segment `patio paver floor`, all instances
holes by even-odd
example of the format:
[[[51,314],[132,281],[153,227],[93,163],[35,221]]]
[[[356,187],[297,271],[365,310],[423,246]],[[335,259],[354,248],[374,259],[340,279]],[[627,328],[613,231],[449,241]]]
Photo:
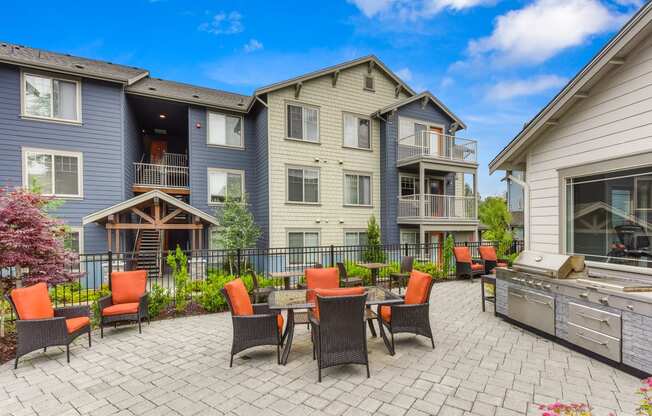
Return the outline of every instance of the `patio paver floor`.
[[[364,366],[344,366],[325,370],[322,384],[317,382],[317,369],[312,357],[308,331],[298,326],[288,366],[277,366],[274,347],[259,347],[236,357],[233,369],[228,368],[231,333],[230,315],[225,313],[154,322],[139,335],[135,326],[106,330],[104,340],[94,331],[92,348],[87,350],[83,336],[71,346],[71,364],[66,364],[63,349],[52,348],[45,354],[37,352],[22,359],[16,372],[10,362],[0,366],[0,415],[7,415],[310,415],[492,415],[541,414],[533,403],[550,403],[558,399],[567,402],[589,402],[599,414],[635,415],[639,382],[636,378],[495,318],[491,305],[485,313],[480,312],[479,282],[455,281],[435,285],[432,292],[431,317],[436,349],[432,350],[427,339],[410,335],[398,335],[395,357],[389,356],[380,338],[369,338],[371,379],[365,378]]]

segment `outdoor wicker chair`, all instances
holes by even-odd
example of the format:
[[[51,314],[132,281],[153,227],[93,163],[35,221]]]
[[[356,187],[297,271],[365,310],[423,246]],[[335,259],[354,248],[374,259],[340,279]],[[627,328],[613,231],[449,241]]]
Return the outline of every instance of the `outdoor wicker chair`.
[[[392,288],[392,282],[397,282],[400,295],[402,287],[404,287],[409,276],[413,269],[414,256],[404,256],[402,259],[399,272],[390,274],[389,287],[390,291]]]
[[[54,308],[49,297],[46,283],[39,283],[32,286],[14,289],[11,294],[5,297],[13,309],[17,318],[15,323],[17,334],[16,356],[13,369],[17,369],[19,358],[31,352],[42,348],[45,352],[49,346],[65,346],[67,362],[70,362],[70,345],[78,336],[87,333],[88,337],[89,349],[91,345],[90,307],[86,305]]]
[[[456,275],[458,278],[465,277],[471,278],[482,275],[484,272],[484,264],[480,261],[472,260],[469,248],[467,247],[454,247],[454,254],[456,261]]]
[[[365,365],[368,377],[370,376],[368,358],[365,322],[365,311],[366,295],[362,286],[357,288],[321,289],[316,289],[316,306],[310,316],[313,344],[313,358],[317,358],[318,370],[318,382],[322,380],[321,369],[344,364],[358,364]],[[358,293],[357,295],[341,296],[353,293]]]
[[[149,295],[146,290],[147,280],[147,273],[144,269],[135,271],[119,272],[113,272],[111,275],[111,295],[100,298],[98,301],[100,316],[100,326],[101,338],[103,338],[103,330],[105,326],[114,325],[125,322],[137,322],[139,333],[142,333],[141,321],[145,320],[149,323],[148,305]]]
[[[226,300],[232,315],[233,337],[229,366],[232,367],[234,354],[256,346],[271,345],[277,347],[277,363],[280,363],[280,348],[282,344],[283,317],[280,313],[271,311],[267,304],[252,304],[243,281],[238,278],[226,284],[221,291]]]
[[[434,350],[434,340],[430,326],[429,311],[429,303],[430,295],[434,281],[430,275],[419,271],[413,271],[410,275],[405,295],[403,304],[380,306],[378,310],[378,319],[381,335],[392,356],[395,352],[394,335],[400,333],[410,333],[424,336],[430,339]],[[390,339],[386,336],[385,329],[389,331]]]
[[[258,277],[255,271],[251,270],[252,281],[253,287],[252,293],[253,301],[256,304],[261,303],[261,301],[266,301],[269,295],[275,288],[271,286],[265,287],[260,287],[259,284]]]
[[[363,281],[362,277],[356,276],[348,276],[345,264],[341,262],[337,262],[337,267],[339,271],[339,275],[340,281],[341,286],[346,287],[363,286]]]
[[[490,274],[494,271],[495,267],[508,267],[508,259],[498,259],[497,256],[496,250],[494,246],[480,246],[478,250],[481,258],[484,264],[484,274]]]

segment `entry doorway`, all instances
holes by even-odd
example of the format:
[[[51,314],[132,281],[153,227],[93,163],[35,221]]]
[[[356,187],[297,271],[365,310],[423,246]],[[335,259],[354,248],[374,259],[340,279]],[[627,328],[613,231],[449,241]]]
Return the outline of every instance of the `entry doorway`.
[[[443,258],[443,246],[445,234],[444,232],[431,231],[427,231],[425,234],[425,238],[426,248],[428,251],[428,256],[430,257],[434,254],[435,256],[434,261],[439,264]],[[431,251],[434,246],[434,252]]]
[[[443,128],[439,127],[430,126],[429,131],[431,132],[430,137],[430,142],[429,144],[432,154],[441,156],[444,155],[444,139],[443,135],[444,131]]]

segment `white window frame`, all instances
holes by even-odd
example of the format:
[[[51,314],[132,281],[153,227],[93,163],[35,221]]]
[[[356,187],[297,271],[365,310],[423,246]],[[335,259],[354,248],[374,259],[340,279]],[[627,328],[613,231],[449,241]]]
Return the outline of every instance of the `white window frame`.
[[[343,238],[343,242],[345,246],[346,244],[346,235],[354,233],[358,235],[357,237],[358,241],[358,247],[360,244],[360,236],[358,236],[362,233],[367,234],[367,229],[359,228],[355,228],[353,229],[344,229]]]
[[[344,171],[343,176],[342,182],[343,186],[343,206],[348,207],[360,207],[373,208],[373,174],[370,172]],[[346,185],[346,176],[354,176],[358,177],[363,176],[369,177],[369,204],[352,204],[347,202],[346,194],[347,190]],[[358,188],[359,186],[359,179],[358,181]]]
[[[411,195],[401,195],[402,187],[402,178],[411,178],[415,180],[415,192],[413,195],[420,195],[420,184],[416,184],[419,179],[419,175],[412,173],[399,173],[398,191],[398,195],[402,197],[413,196]],[[423,180],[431,180],[433,179],[438,180],[442,180],[444,185],[443,190],[443,195],[447,195],[448,188],[446,178],[445,176],[431,175],[425,175]]]
[[[216,168],[207,168],[207,198],[209,206],[221,206],[225,204],[222,202],[215,202],[211,201],[210,181],[210,177],[211,173],[238,174],[241,176],[241,193],[243,200],[245,195],[245,171],[243,170],[232,169]],[[228,178],[227,180],[227,189],[228,187]],[[228,195],[225,196],[228,198]]]
[[[369,74],[364,74],[363,77],[363,90],[371,92],[375,92],[375,78],[373,75]],[[370,78],[372,81],[372,86],[371,88],[367,87],[366,82],[367,78]]]
[[[21,118],[63,123],[79,125],[82,124],[82,107],[81,80],[78,78],[60,75],[54,75],[37,71],[29,71],[21,70],[20,99],[21,104],[20,111]],[[76,119],[64,119],[51,116],[43,116],[28,114],[26,112],[26,102],[25,98],[26,90],[25,85],[26,81],[25,76],[33,76],[52,80],[59,80],[67,82],[71,82],[76,84]],[[55,114],[53,109],[54,101],[53,96],[50,103],[51,110],[51,114]]]
[[[405,240],[403,236],[406,234],[414,234],[416,238],[415,239],[416,243],[406,243],[409,244],[420,244],[420,232],[417,230],[411,230],[404,229],[400,230],[400,243],[401,245],[406,244]]]
[[[68,229],[69,229],[69,233],[76,233],[80,236],[78,238],[79,244],[79,250],[78,254],[80,255],[84,253],[84,231],[83,227],[79,226],[69,226]]]
[[[288,249],[288,251],[293,248],[290,247],[290,233],[303,233],[303,247],[305,250],[305,233],[312,233],[317,234],[317,243],[316,247],[319,247],[321,243],[321,229],[309,228],[297,228],[295,229],[291,228],[286,230],[286,246]],[[300,267],[308,265],[305,261],[306,252],[302,254],[302,263],[291,263],[290,260],[292,254],[288,253],[287,264],[292,267]],[[307,247],[313,247],[312,245]]]
[[[30,189],[29,176],[27,158],[29,154],[44,154],[51,155],[53,164],[52,169],[52,183],[53,193],[44,193],[44,195],[65,199],[79,199],[84,197],[83,190],[83,154],[80,152],[75,152],[58,150],[22,147],[22,180],[24,189]],[[77,157],[78,189],[78,194],[60,194],[56,193],[55,184],[55,173],[54,156]]]
[[[218,147],[234,149],[243,150],[245,149],[245,132],[244,117],[223,112],[207,110],[206,113],[206,140],[207,146],[212,147]],[[239,118],[241,123],[240,145],[232,145],[226,144],[226,135],[224,144],[210,143],[210,133],[211,129],[210,116],[211,114],[222,115],[226,118],[227,117]]]
[[[319,106],[293,101],[287,101],[285,104],[284,114],[285,136],[286,140],[308,143],[317,144],[321,144],[321,131],[320,127],[321,121],[321,114]],[[317,139],[313,141],[305,139],[306,123],[305,119],[302,115],[302,124],[303,138],[299,139],[299,138],[290,137],[288,122],[288,110],[289,106],[301,107],[303,109],[308,108],[317,111]]]
[[[371,118],[358,114],[344,111],[342,114],[342,147],[350,149],[362,150],[367,151],[373,151],[373,122]],[[355,117],[357,122],[359,123],[359,120],[367,120],[369,123],[369,148],[361,147],[359,145],[359,141],[357,146],[353,146],[346,144],[345,119],[346,116],[350,116]],[[359,139],[356,135],[356,141]]]
[[[285,173],[286,189],[286,204],[316,205],[321,205],[321,170],[317,167],[297,165],[286,165]],[[289,187],[289,169],[300,169],[304,171],[303,182],[303,201],[293,201],[289,200],[289,196],[290,192]],[[315,202],[310,201],[306,202],[305,199],[305,171],[308,170],[317,171],[317,201]]]

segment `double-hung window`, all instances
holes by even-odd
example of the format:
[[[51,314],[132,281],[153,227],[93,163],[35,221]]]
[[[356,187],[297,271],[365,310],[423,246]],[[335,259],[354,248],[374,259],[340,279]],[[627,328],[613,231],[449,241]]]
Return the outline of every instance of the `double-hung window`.
[[[82,154],[69,152],[49,150],[31,149],[23,149],[23,180],[24,186],[33,190],[37,190],[43,194],[61,197],[82,197]]]
[[[287,124],[287,137],[291,139],[300,140],[310,142],[319,142],[319,110],[316,108],[300,104],[291,103],[293,104],[287,104],[286,116]]]
[[[208,202],[210,204],[223,204],[227,199],[242,202],[244,191],[244,171],[215,169],[209,168],[208,171],[208,191],[209,195]]]
[[[368,240],[366,231],[360,231],[354,230],[356,231],[345,231],[344,240],[344,244],[347,246],[362,246],[367,245]]]
[[[22,92],[22,115],[28,117],[32,117],[55,120],[56,121],[81,122],[80,105],[80,82],[76,80],[66,79],[28,73],[23,73]]]
[[[348,173],[344,175],[344,204],[348,205],[371,206],[371,176],[367,174]]]
[[[299,265],[308,264],[311,259],[309,258],[308,253],[304,248],[311,247],[319,247],[319,231],[313,230],[297,230],[288,232],[289,261],[290,265]]]
[[[287,177],[288,189],[287,198],[288,202],[307,203],[319,203],[319,169],[303,167],[289,167],[287,170]]]
[[[358,116],[352,114],[344,113],[343,117],[344,129],[344,146],[348,147],[371,150],[371,119]]]
[[[400,243],[403,244],[418,244],[419,242],[419,235],[418,231],[406,230],[401,230],[400,233]]]
[[[210,145],[225,146],[230,147],[243,148],[244,146],[242,131],[242,127],[243,121],[242,117],[212,112],[208,112],[208,124],[207,143]]]

